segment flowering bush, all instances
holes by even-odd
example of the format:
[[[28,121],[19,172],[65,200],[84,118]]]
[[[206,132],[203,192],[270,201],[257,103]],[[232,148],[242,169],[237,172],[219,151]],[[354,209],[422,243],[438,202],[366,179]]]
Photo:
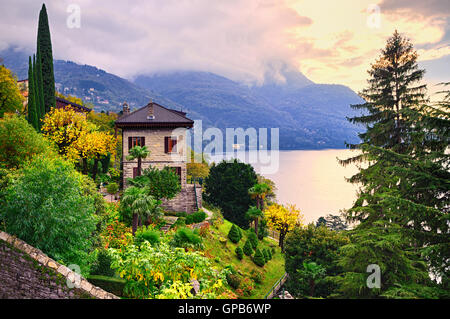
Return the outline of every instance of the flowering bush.
[[[119,221],[118,217],[115,217],[113,221],[107,224],[105,229],[101,235],[103,245],[105,249],[112,248],[120,248],[129,244],[133,242],[133,237],[131,233],[131,228],[127,226]]]
[[[182,248],[174,248],[165,242],[153,247],[149,242],[144,242],[138,247],[132,244],[126,246],[121,249],[108,249],[113,260],[112,266],[126,282],[124,290],[127,295],[134,298],[213,298],[227,289],[223,286],[227,270],[220,272],[216,270],[211,266],[211,262],[199,252],[186,251]],[[192,287],[190,283],[194,280],[198,280],[200,286],[197,294],[193,295],[191,291]]]

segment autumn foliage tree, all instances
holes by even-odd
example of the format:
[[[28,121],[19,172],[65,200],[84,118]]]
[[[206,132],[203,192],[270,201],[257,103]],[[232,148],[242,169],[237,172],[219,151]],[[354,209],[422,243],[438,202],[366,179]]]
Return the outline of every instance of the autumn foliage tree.
[[[295,205],[289,205],[285,206],[278,204],[274,203],[267,208],[265,212],[265,219],[266,217],[268,227],[275,230],[279,232],[279,246],[284,253],[284,240],[288,232],[294,229],[295,226],[301,225],[302,215],[300,214],[300,210],[297,209]]]
[[[0,117],[3,117],[4,113],[11,113],[17,110],[22,111],[23,107],[22,102],[23,98],[17,85],[17,80],[11,71],[2,65],[0,65]]]
[[[52,141],[58,146],[59,152],[62,156],[72,161],[83,160],[83,173],[87,175],[87,160],[94,159],[94,165],[92,174],[94,181],[97,173],[98,163],[102,157],[111,154],[115,154],[117,141],[113,135],[106,132],[99,131],[95,125],[89,122],[84,114],[76,112],[69,105],[64,108],[54,108],[45,116],[42,131],[45,137]]]

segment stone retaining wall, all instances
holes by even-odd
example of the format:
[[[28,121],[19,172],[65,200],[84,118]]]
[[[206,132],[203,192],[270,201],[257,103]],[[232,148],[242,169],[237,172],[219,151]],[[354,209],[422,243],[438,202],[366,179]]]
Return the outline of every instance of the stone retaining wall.
[[[38,249],[31,246],[19,239],[0,230],[0,299],[79,299],[83,298],[104,299],[117,299],[118,297],[99,288],[94,286],[81,276],[76,273],[65,266],[58,263],[50,258]],[[73,288],[69,288],[68,282],[72,283]]]
[[[196,211],[195,195],[197,198],[198,208],[201,209],[202,207],[202,188],[198,185],[197,185],[194,193],[194,184],[187,184],[173,199],[169,200],[163,200],[162,207],[168,210],[176,212],[186,212],[190,214]]]

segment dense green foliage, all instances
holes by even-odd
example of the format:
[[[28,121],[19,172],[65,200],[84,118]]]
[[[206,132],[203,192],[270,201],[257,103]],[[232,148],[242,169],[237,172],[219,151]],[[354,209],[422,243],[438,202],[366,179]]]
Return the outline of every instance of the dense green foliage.
[[[243,260],[242,259],[244,255],[242,248],[239,246],[237,247],[236,247],[235,251],[236,255],[239,260]]]
[[[259,266],[262,267],[264,266],[266,262],[265,258],[263,254],[259,248],[256,248],[255,255],[254,253],[253,259],[254,263]]]
[[[148,241],[151,245],[155,245],[160,243],[160,232],[156,230],[149,227],[148,228],[144,227],[141,227],[136,233],[135,235],[134,242],[137,246],[141,245],[144,241]]]
[[[238,230],[236,225],[233,224],[228,234],[228,239],[229,237],[230,241],[234,243],[238,243],[239,242],[241,238]]]
[[[93,199],[83,194],[82,185],[82,175],[76,172],[71,164],[59,158],[53,159],[37,156],[28,166],[23,168],[21,176],[7,187],[6,203],[2,203],[3,209],[1,213],[6,226],[6,231],[17,236],[29,244],[38,248],[56,260],[62,261],[66,264],[78,264],[84,273],[87,271],[88,265],[89,253],[92,243],[91,235],[95,229],[96,222]]]
[[[29,57],[28,84],[28,90],[29,96],[28,94],[27,117],[28,121],[38,132],[39,128],[38,115],[37,108],[39,107],[37,103],[38,103],[37,99],[35,78],[33,73],[34,65],[32,61],[31,57]]]
[[[253,250],[257,250],[256,249],[258,245],[258,240],[257,236],[254,232],[250,231],[248,235],[248,240],[252,246]]]
[[[253,253],[253,247],[250,241],[248,240],[247,240],[244,245],[243,250],[244,254],[248,256],[251,256]]]
[[[131,244],[126,246],[122,249],[111,249],[109,250],[113,259],[112,267],[126,280],[124,291],[128,296],[135,298],[168,298],[172,299],[191,298],[215,298],[225,288],[223,285],[227,271],[225,270],[220,271],[211,265],[211,261],[199,252],[186,251],[184,248],[174,248],[163,242],[159,245],[153,246],[147,242],[143,242],[139,247]],[[191,291],[192,289],[191,280],[196,277],[200,283],[199,292],[194,295]]]
[[[178,229],[173,237],[173,239],[172,244],[177,247],[198,247],[200,246],[202,242],[202,238],[198,235],[196,231],[193,230],[188,228],[183,227]]]
[[[339,248],[350,242],[348,237],[343,233],[330,230],[323,226],[319,227],[315,227],[312,223],[304,227],[297,227],[287,235],[285,245],[286,266],[286,271],[289,275],[289,279],[286,284],[286,287],[292,295],[308,295],[310,290],[309,284],[302,282],[298,270],[303,268],[303,262],[314,262],[318,265],[324,267],[327,276],[334,276],[340,274],[343,269],[337,263],[339,255]],[[337,285],[326,280],[315,282],[315,296],[327,297],[333,293]]]
[[[0,119],[0,167],[11,169],[17,169],[22,167],[28,163],[34,155],[43,154],[47,157],[51,157],[56,155],[56,152],[52,149],[51,144],[40,135],[36,131],[23,117],[15,115],[9,115]]]
[[[0,118],[2,118],[5,113],[22,112],[23,107],[22,102],[23,98],[20,92],[17,84],[17,80],[13,73],[3,65],[0,65]]]
[[[367,113],[350,119],[351,122],[366,124],[367,131],[359,135],[363,141],[359,144],[349,146],[360,151],[358,155],[340,162],[344,164],[361,162],[358,173],[351,177],[349,181],[361,185],[358,197],[353,206],[346,211],[346,219],[359,223],[351,236],[351,244],[343,248],[339,264],[343,266],[345,272],[340,280],[341,290],[346,296],[361,297],[383,296],[392,297],[429,295],[437,282],[432,283],[428,275],[429,271],[442,281],[439,289],[448,287],[449,249],[450,245],[449,228],[450,180],[448,147],[449,143],[449,118],[448,99],[437,105],[429,105],[426,96],[426,86],[421,83],[425,70],[418,69],[417,54],[408,40],[396,32],[388,41],[379,58],[369,71],[369,85],[361,94],[367,103],[353,106]],[[368,290],[363,279],[367,262],[379,265],[383,272],[381,289]]]
[[[159,200],[164,199],[171,199],[175,197],[181,189],[178,175],[169,167],[165,167],[161,170],[155,167],[150,167],[144,170],[141,176],[138,176],[133,179],[127,179],[131,186],[132,185],[139,187],[146,187],[148,191],[148,194]]]
[[[121,212],[125,215],[123,219],[128,219],[126,214],[131,214],[132,218],[132,231],[133,235],[134,235],[139,225],[142,225],[143,221],[150,219],[156,220],[161,217],[163,213],[160,207],[160,201],[155,199],[154,197],[148,194],[149,192],[147,188],[139,188],[135,186],[131,186],[126,189],[121,199]]]
[[[55,82],[53,66],[53,59],[51,37],[50,33],[47,13],[45,5],[43,3],[39,16],[37,40],[37,56],[40,60],[40,63],[42,71],[42,77],[43,99],[45,107],[45,112],[49,112],[51,107],[55,107]]]
[[[112,260],[108,253],[106,249],[102,249],[97,252],[97,257],[95,261],[91,266],[90,275],[98,275],[111,277],[114,276],[115,272],[111,267],[111,262]]]
[[[223,161],[217,165],[213,164],[210,170],[210,174],[205,181],[205,191],[204,196],[205,200],[221,208],[224,217],[244,229],[248,228],[248,221],[245,217],[245,213],[253,203],[248,191],[257,181],[256,173],[251,165],[239,162],[235,160],[231,162]]]

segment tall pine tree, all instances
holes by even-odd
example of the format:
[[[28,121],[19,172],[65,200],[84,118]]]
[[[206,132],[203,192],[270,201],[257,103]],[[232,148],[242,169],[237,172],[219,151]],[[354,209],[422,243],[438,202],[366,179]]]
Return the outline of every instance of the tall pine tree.
[[[35,84],[33,70],[34,66],[30,55],[29,59],[28,80],[28,114],[27,118],[29,123],[37,130],[38,130],[38,120],[36,108],[36,97]]]
[[[39,58],[39,63],[41,67],[42,71],[42,77],[43,99],[45,107],[45,112],[49,112],[50,108],[55,106],[55,82],[54,75],[53,62],[51,38],[49,29],[48,18],[46,9],[45,4],[43,4],[39,15],[39,19],[37,41],[37,54]]]
[[[367,131],[359,135],[363,142],[349,147],[360,150],[359,155],[341,161],[342,164],[357,163],[360,171],[348,180],[361,186],[355,203],[347,212],[347,218],[359,223],[351,237],[352,243],[344,248],[341,263],[346,271],[342,286],[358,288],[361,293],[365,288],[365,283],[358,279],[365,271],[364,267],[370,264],[380,265],[384,277],[405,270],[404,277],[393,277],[388,281],[382,280],[381,290],[372,291],[373,295],[392,297],[408,296],[412,297],[437,296],[444,292],[425,275],[430,271],[448,284],[448,274],[450,249],[449,234],[449,204],[450,188],[449,157],[445,153],[449,140],[448,135],[449,119],[448,108],[430,106],[425,96],[426,87],[420,83],[424,73],[417,65],[417,55],[410,42],[396,32],[388,41],[380,57],[369,71],[369,87],[360,94],[366,102],[352,107],[365,111],[364,115],[348,119],[354,123],[366,124]],[[406,253],[400,258],[389,254],[386,247],[393,247]],[[373,237],[376,232],[380,238],[370,243],[362,234],[369,234]],[[345,262],[360,257],[361,262],[356,270],[355,264]],[[397,262],[388,264],[389,257]],[[425,261],[427,269],[419,267]],[[374,254],[378,250],[383,253]]]
[[[374,221],[385,215],[379,205],[379,199],[376,195],[380,191],[387,188],[396,187],[396,181],[386,178],[385,168],[391,165],[389,159],[381,160],[377,157],[377,153],[371,151],[376,147],[394,151],[402,154],[412,153],[417,146],[412,140],[411,130],[417,123],[419,106],[426,101],[425,97],[426,85],[420,84],[425,71],[418,69],[417,60],[417,54],[408,40],[395,31],[392,37],[388,39],[386,46],[381,52],[380,56],[368,72],[369,76],[368,87],[359,93],[366,103],[351,106],[355,109],[362,110],[364,114],[348,119],[353,123],[366,125],[367,131],[359,134],[362,143],[358,144],[348,144],[349,148],[360,150],[359,154],[339,162],[344,165],[351,163],[359,165],[360,171],[348,180],[352,183],[358,183],[363,185],[353,208],[348,211],[348,219],[360,222],[366,220]],[[364,167],[359,164],[364,163]]]

